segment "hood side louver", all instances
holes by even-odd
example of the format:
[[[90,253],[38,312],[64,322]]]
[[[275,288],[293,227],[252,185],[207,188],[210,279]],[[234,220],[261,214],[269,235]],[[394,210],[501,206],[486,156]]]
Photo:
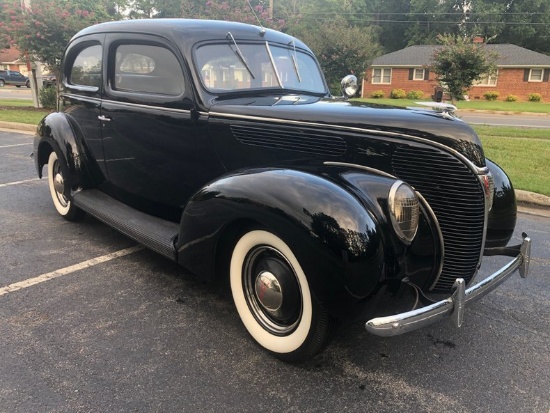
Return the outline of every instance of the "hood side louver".
[[[231,125],[231,130],[235,138],[241,143],[247,145],[260,146],[266,148],[302,152],[326,156],[338,157],[344,155],[347,149],[346,141],[341,137],[315,130],[308,130],[301,128],[290,128],[282,126],[256,125]]]

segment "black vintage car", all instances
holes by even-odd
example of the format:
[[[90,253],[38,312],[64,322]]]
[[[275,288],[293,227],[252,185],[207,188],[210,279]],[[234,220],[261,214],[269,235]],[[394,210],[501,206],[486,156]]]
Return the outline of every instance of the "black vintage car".
[[[528,273],[530,241],[526,235],[519,245],[507,247],[516,223],[515,193],[506,174],[484,156],[480,140],[468,125],[447,112],[374,106],[331,96],[314,55],[304,43],[285,34],[255,26],[229,22],[167,19],[112,22],[89,27],[75,35],[66,49],[60,77],[58,109],[40,122],[33,151],[39,177],[46,163],[52,200],[60,216],[73,221],[88,213],[208,280],[226,282],[245,328],[259,344],[283,360],[305,360],[325,348],[338,322],[367,316],[366,330],[385,337],[406,332],[448,317],[461,326],[465,305],[489,292],[518,269],[522,277]],[[511,256],[508,264],[479,283],[473,282],[484,254]],[[354,78],[347,77],[344,84],[345,93],[354,94]]]

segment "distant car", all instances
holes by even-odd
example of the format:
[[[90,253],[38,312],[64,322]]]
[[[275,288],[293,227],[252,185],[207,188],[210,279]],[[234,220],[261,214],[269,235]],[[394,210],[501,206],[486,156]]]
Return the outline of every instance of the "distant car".
[[[47,74],[46,75],[42,75],[42,80],[43,86],[55,86],[57,81],[56,77],[55,75]]]
[[[47,163],[50,193],[57,212],[67,220],[77,220],[86,212],[206,279],[228,287],[245,328],[259,344],[282,360],[301,361],[321,351],[330,340],[337,323],[364,317],[368,332],[384,336],[400,334],[446,318],[460,327],[466,307],[498,286],[516,270],[525,278],[529,268],[530,240],[525,234],[520,244],[507,246],[516,225],[516,201],[512,184],[502,169],[485,157],[481,141],[472,128],[441,106],[436,110],[383,107],[332,96],[314,54],[304,43],[286,34],[256,26],[229,22],[174,19],[147,19],[98,24],[76,34],[65,51],[59,80],[58,109],[41,120],[34,143],[34,158],[39,177]],[[480,281],[474,281],[484,255],[508,256],[507,264]],[[357,79],[349,74],[342,82],[342,91],[348,98],[357,92]]]
[[[30,87],[30,83],[28,77],[24,76],[20,72],[11,70],[0,70],[0,87],[4,87],[6,85],[14,85],[17,87],[25,86],[28,88]]]

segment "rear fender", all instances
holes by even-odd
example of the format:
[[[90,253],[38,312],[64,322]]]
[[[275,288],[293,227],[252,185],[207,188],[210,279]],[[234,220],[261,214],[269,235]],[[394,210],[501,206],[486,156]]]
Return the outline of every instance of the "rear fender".
[[[68,180],[73,191],[90,186],[88,166],[90,162],[90,158],[87,153],[82,138],[72,126],[68,119],[64,114],[55,112],[42,119],[38,126],[34,144],[34,158],[38,176],[42,179],[42,170],[44,165],[47,164],[49,155],[54,150],[59,157],[63,159],[66,168],[65,175]]]
[[[225,231],[231,227],[230,232],[235,239],[254,226],[268,229],[278,235],[290,246],[303,268],[314,294],[333,313],[342,313],[355,301],[361,300],[373,292],[383,277],[385,264],[383,243],[375,216],[353,193],[327,176],[303,171],[284,169],[254,169],[226,176],[206,186],[193,197],[184,209],[177,244],[178,260],[182,265],[199,274],[210,274],[206,278],[227,277],[227,265],[215,265],[211,257],[220,256],[218,249],[223,245]]]

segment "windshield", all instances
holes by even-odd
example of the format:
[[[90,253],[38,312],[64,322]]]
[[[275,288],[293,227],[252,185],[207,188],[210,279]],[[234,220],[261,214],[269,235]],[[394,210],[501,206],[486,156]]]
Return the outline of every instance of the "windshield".
[[[295,48],[292,42],[286,47],[271,45],[267,43],[239,43],[230,36],[228,43],[204,45],[197,48],[195,55],[197,66],[200,70],[200,74],[203,85],[210,91],[216,93],[222,93],[255,89],[286,89],[322,94],[326,93],[325,85],[317,63],[312,56]]]

